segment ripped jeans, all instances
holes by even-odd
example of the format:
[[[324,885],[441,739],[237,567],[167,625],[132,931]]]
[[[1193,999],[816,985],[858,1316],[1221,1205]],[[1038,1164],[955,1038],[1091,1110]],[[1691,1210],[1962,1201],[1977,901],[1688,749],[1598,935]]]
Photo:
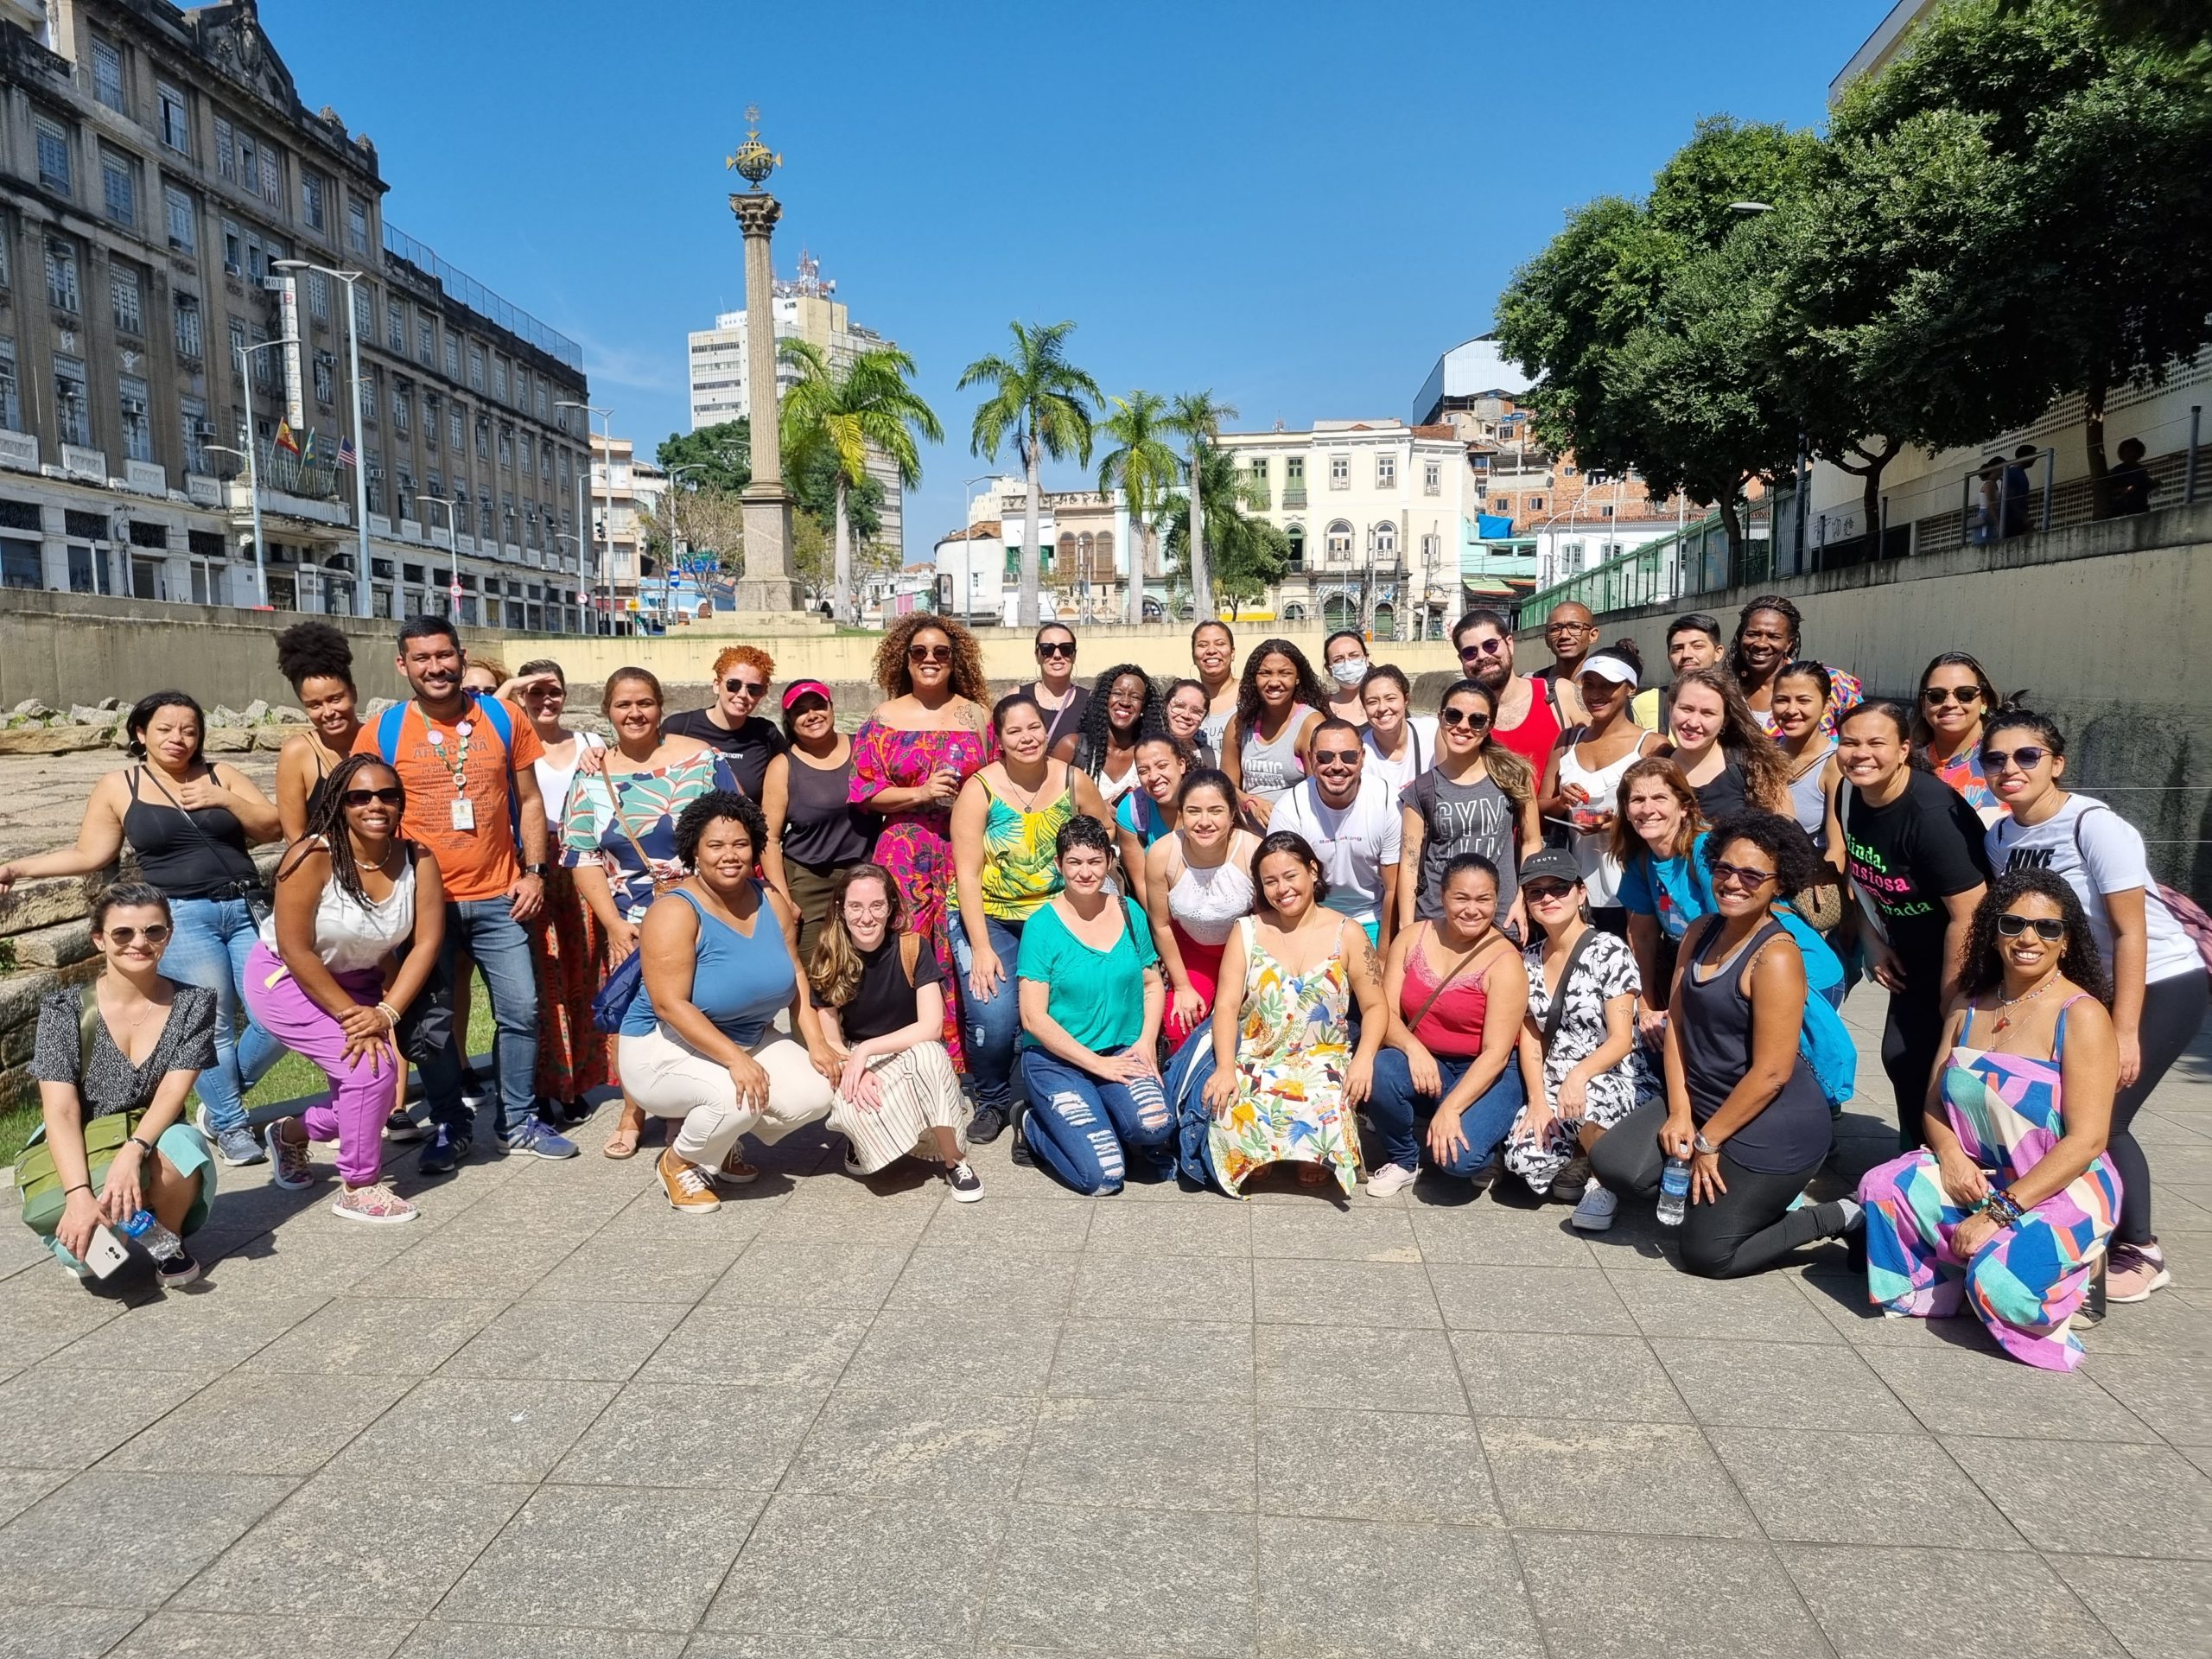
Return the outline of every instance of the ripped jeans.
[[[961,916],[957,911],[949,918],[954,965],[959,979],[957,999],[948,995],[963,1012],[966,1067],[978,1103],[1011,1116],[1014,1096],[1014,1078],[1017,1043],[1020,1034],[1018,968],[1023,923],[986,917],[986,936],[1000,963],[1003,976],[994,995],[986,1000],[974,996],[967,981],[975,957]]]
[[[1080,1194],[1097,1196],[1119,1191],[1128,1173],[1149,1180],[1164,1179],[1173,1173],[1177,1125],[1158,1076],[1146,1075],[1127,1082],[1103,1080],[1039,1048],[1022,1050],[1019,1063],[1030,1103],[1021,1128],[1025,1143],[1038,1163]]]

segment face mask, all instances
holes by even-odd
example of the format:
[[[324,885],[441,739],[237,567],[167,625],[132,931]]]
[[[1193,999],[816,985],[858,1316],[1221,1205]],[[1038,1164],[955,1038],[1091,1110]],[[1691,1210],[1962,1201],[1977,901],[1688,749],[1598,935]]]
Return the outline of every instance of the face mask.
[[[1370,666],[1365,658],[1342,660],[1332,664],[1330,671],[1332,677],[1338,683],[1348,689],[1357,686],[1364,679]]]

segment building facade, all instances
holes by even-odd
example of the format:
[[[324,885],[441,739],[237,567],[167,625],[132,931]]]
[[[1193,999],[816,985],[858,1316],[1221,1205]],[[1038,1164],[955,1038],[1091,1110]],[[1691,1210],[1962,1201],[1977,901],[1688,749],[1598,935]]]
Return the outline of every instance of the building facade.
[[[1131,549],[1137,539],[1123,492],[1077,491],[1041,492],[1039,514],[1040,613],[1052,620],[1109,623],[1126,620]],[[991,480],[989,488],[969,499],[968,525],[938,540],[934,553],[938,610],[987,625],[1013,626],[1018,613],[1020,560],[1026,536],[1027,486],[1020,476]],[[1147,577],[1145,604],[1148,615],[1163,613],[1167,592],[1153,558],[1138,554]]]
[[[149,598],[391,616],[427,610],[487,625],[565,630],[580,625],[573,491],[585,463],[580,404],[588,399],[580,349],[386,223],[377,151],[329,109],[311,114],[249,3],[184,10],[158,0],[0,0],[0,575],[9,584]],[[354,465],[365,469],[370,569],[359,570]],[[348,326],[359,335],[362,428],[353,429]],[[251,510],[258,493],[264,554],[257,564]]]

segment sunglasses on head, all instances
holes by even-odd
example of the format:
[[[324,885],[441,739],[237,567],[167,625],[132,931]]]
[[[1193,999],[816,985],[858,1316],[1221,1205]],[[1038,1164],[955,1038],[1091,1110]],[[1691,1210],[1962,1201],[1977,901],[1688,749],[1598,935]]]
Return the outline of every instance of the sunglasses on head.
[[[1460,646],[1458,655],[1465,659],[1503,652],[1506,641],[1502,638],[1493,638],[1475,642],[1471,645]]]
[[[168,924],[153,924],[142,930],[125,925],[106,929],[103,936],[118,948],[128,947],[142,936],[149,946],[161,946],[171,937],[172,929]]]
[[[404,798],[404,788],[396,786],[373,789],[367,788],[348,789],[341,792],[340,799],[345,808],[365,808],[375,803],[395,807],[403,806]]]
[[[2031,927],[2043,941],[2055,943],[2064,937],[2066,925],[2060,919],[2041,918],[2032,918],[2006,912],[1997,918],[1997,929],[2001,937],[2016,938]]]
[[[1985,772],[2002,769],[2009,766],[2024,772],[2031,770],[2042,762],[2050,751],[2041,746],[2025,746],[2016,750],[1988,749],[1982,752],[1982,760]]]
[[[952,658],[952,648],[948,645],[914,645],[909,646],[907,653],[908,660],[913,663],[950,663]]]
[[[766,690],[766,681],[756,682],[732,677],[722,683],[725,690],[733,694],[758,697]]]
[[[1066,642],[1051,641],[1039,643],[1035,652],[1041,657],[1073,658],[1077,653],[1076,642],[1071,640]]]
[[[1531,903],[1546,903],[1566,899],[1572,894],[1573,889],[1571,885],[1555,881],[1540,881],[1522,886],[1521,890],[1525,898]]]
[[[1717,884],[1739,885],[1747,888],[1755,888],[1775,878],[1776,873],[1722,862],[1715,862],[1710,867],[1713,880]]]
[[[1439,719],[1442,725],[1448,728],[1455,728],[1464,724],[1471,731],[1479,733],[1488,728],[1491,722],[1491,717],[1484,714],[1446,707],[1440,712]]]
[[[1980,687],[1969,685],[1955,689],[1938,686],[1925,687],[1921,695],[1923,701],[1932,708],[1940,708],[1954,697],[1961,706],[1979,702],[1983,698]]]

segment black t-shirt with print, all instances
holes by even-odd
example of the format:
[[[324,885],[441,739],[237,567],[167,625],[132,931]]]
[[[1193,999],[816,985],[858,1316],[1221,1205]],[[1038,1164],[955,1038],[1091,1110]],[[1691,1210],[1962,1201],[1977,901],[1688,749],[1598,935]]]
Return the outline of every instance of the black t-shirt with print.
[[[787,747],[782,731],[773,722],[757,715],[748,716],[735,730],[727,729],[713,721],[706,708],[672,714],[662,721],[662,735],[684,735],[702,741],[730,759],[731,768],[746,796],[760,800],[766,771],[771,760]]]
[[[839,1028],[849,1045],[899,1030],[913,1023],[917,1016],[915,992],[922,985],[942,982],[942,973],[936,957],[925,943],[917,954],[912,985],[908,984],[897,936],[892,936],[872,952],[861,953],[862,972],[852,1000],[839,1009]]]
[[[1886,806],[1876,807],[1851,789],[1843,824],[1851,877],[1880,918],[1884,931],[1903,963],[1909,989],[1932,996],[1941,988],[1948,911],[1943,900],[1987,883],[1991,875],[1984,851],[1984,828],[1975,809],[1932,773],[1914,770],[1904,791]]]

